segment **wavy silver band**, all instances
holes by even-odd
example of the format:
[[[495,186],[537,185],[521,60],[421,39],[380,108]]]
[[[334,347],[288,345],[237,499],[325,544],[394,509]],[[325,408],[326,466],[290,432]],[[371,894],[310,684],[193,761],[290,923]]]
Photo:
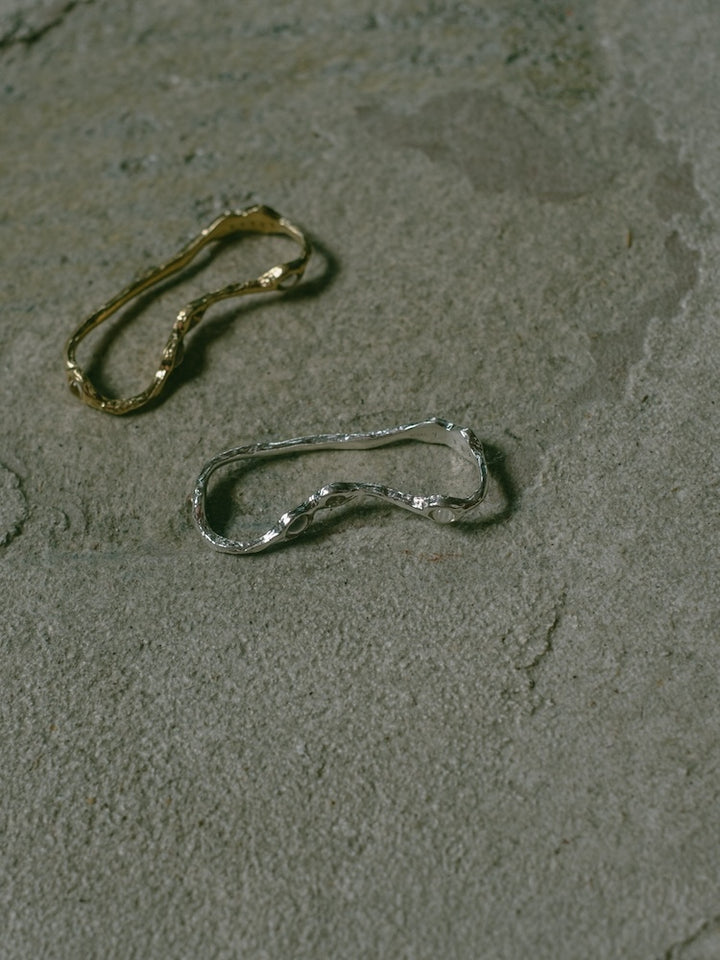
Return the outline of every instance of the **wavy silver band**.
[[[219,551],[235,554],[255,553],[298,536],[310,526],[316,514],[368,499],[380,500],[443,524],[472,519],[475,510],[486,496],[488,480],[487,467],[481,444],[470,428],[457,426],[441,418],[431,418],[425,421],[364,433],[319,435],[233,448],[217,455],[206,463],[197,479],[191,500],[193,518],[204,539]],[[276,523],[262,535],[246,540],[229,539],[212,530],[207,519],[205,506],[208,482],[217,469],[230,463],[247,459],[265,458],[311,451],[343,449],[368,449],[410,440],[425,443],[445,445],[477,468],[480,482],[476,490],[466,499],[439,494],[421,495],[407,494],[382,485],[364,482],[334,482],[325,485],[300,504],[284,513]]]

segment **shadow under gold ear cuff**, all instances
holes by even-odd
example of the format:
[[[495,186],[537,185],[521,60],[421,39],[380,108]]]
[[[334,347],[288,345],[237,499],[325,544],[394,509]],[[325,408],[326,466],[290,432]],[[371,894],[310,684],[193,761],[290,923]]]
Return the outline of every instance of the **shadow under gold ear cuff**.
[[[269,207],[257,205],[243,211],[223,213],[166,263],[149,270],[84,320],[66,343],[65,366],[70,388],[92,407],[111,414],[120,415],[139,409],[160,394],[171,372],[182,361],[184,337],[202,318],[209,307],[220,300],[251,294],[278,291],[296,283],[304,273],[312,251],[309,239],[298,227]],[[76,353],[79,343],[94,329],[132,300],[156,284],[187,267],[200,251],[209,244],[246,232],[285,235],[296,241],[301,249],[300,256],[291,261],[274,266],[255,279],[231,284],[192,301],[180,310],[162,355],[160,364],[149,386],[139,394],[128,398],[109,398],[99,392],[76,361]]]

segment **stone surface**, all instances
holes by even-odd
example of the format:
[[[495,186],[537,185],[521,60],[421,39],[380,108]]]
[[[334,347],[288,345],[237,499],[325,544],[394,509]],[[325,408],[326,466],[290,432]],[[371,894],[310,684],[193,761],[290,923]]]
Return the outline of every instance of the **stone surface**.
[[[20,532],[21,527],[27,515],[27,505],[22,490],[19,478],[9,469],[0,464],[0,546],[7,544],[13,536]]]
[[[612,957],[683,960],[716,955],[720,912],[717,367],[720,353],[718,19],[708,2],[445,4],[282,3],[8,3],[0,9],[2,345],[0,749],[0,922],[4,956],[541,958]],[[431,415],[472,426],[487,446],[494,479],[484,521],[465,530],[370,507],[272,554],[233,558],[209,552],[191,525],[186,499],[203,461],[227,446],[315,433],[386,427]],[[163,402],[136,417],[113,419],[82,406],[63,382],[62,343],[80,320],[149,265],[162,261],[222,209],[265,201],[310,230],[318,246],[307,285],[288,295],[216,307],[192,335]],[[178,308],[194,296],[268,266],[289,249],[280,238],[244,240],[93,339],[83,354],[105,385],[122,395],[146,384]],[[427,486],[462,484],[461,472],[409,445],[405,450],[298,458],[227,480],[215,500],[227,523],[262,523],[325,480],[349,478]]]

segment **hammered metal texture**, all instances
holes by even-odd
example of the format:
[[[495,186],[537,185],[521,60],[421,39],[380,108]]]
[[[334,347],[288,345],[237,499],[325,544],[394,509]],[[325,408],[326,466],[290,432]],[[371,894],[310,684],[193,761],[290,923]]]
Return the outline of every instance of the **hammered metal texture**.
[[[294,224],[267,206],[256,205],[240,212],[227,211],[217,218],[172,258],[161,266],[152,268],[106,303],[84,321],[66,342],[65,365],[69,386],[89,405],[106,413],[121,415],[137,410],[159,395],[172,371],[182,361],[184,337],[198,323],[210,306],[221,300],[252,294],[272,292],[294,284],[302,277],[311,253],[311,245],[307,236]],[[139,394],[126,398],[110,398],[100,392],[77,362],[76,355],[78,344],[93,330],[131,301],[155,285],[188,266],[201,250],[209,244],[244,232],[286,235],[300,244],[301,254],[296,259],[272,267],[255,279],[231,284],[193,300],[180,310],[162,354],[160,363],[148,387]]]
[[[193,518],[203,538],[216,549],[226,553],[241,554],[255,553],[298,536],[308,528],[317,514],[371,499],[382,501],[443,524],[472,519],[475,511],[486,495],[488,480],[487,467],[481,444],[469,428],[460,427],[440,418],[431,418],[425,421],[364,433],[319,435],[233,448],[216,456],[206,463],[197,479],[191,499]],[[245,540],[232,540],[214,531],[209,524],[205,509],[208,481],[218,468],[243,460],[274,457],[302,452],[344,449],[368,449],[397,443],[403,440],[445,445],[476,467],[479,473],[479,486],[468,498],[461,498],[438,494],[423,495],[409,494],[378,484],[362,482],[331,482],[322,487],[297,506],[287,511],[262,535]]]

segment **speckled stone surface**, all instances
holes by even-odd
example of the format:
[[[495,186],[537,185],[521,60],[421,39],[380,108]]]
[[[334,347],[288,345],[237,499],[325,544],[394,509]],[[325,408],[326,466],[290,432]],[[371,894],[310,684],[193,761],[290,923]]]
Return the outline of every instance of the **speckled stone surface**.
[[[478,958],[706,960],[720,955],[720,701],[718,697],[718,474],[720,21],[711,2],[442,3],[232,2],[1,2],[0,7],[0,247],[2,254],[0,481],[0,953],[5,957]],[[189,520],[187,497],[203,461],[227,446],[315,433],[377,429],[434,415],[472,426],[487,447],[493,479],[485,517],[472,528],[441,527],[386,508],[351,512],[282,550],[232,558],[207,550]],[[112,418],[82,406],[63,381],[62,344],[80,320],[146,268],[165,259],[224,208],[266,202],[310,230],[317,247],[305,286],[292,293],[215,307],[193,334],[162,403],[132,418]],[[263,523],[328,479],[375,479],[427,491],[464,481],[448,452],[412,445],[387,452],[309,455],[227,479],[215,497],[216,516],[229,527]],[[90,340],[83,355],[104,387],[124,396],[147,383],[178,308],[196,295],[269,266],[289,252],[286,240],[259,237],[241,241]]]

